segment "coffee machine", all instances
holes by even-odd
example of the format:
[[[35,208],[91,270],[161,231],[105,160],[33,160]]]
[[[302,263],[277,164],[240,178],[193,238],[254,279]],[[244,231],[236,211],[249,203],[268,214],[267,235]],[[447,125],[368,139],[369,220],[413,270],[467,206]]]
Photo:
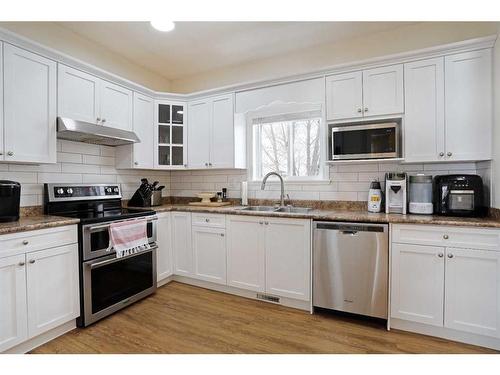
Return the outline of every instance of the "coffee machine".
[[[388,172],[385,176],[385,209],[386,213],[390,213],[407,214],[407,174],[403,172]]]
[[[484,201],[483,182],[480,176],[476,175],[442,175],[434,177],[433,189],[434,201],[434,214],[449,216],[478,217],[486,216],[488,210]]]

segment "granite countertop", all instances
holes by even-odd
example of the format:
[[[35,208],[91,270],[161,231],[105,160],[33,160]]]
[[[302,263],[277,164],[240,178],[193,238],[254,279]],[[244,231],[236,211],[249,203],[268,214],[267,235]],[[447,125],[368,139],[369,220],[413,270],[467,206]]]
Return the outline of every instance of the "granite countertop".
[[[34,215],[32,216],[21,216],[19,220],[14,222],[0,222],[0,235],[5,234],[49,228],[55,227],[75,224],[79,223],[79,219],[45,215]]]
[[[164,204],[160,206],[143,208],[146,210],[154,210],[158,212],[179,211],[190,212],[211,213],[268,217],[300,218],[329,221],[361,222],[384,223],[397,223],[443,225],[483,227],[500,228],[500,220],[491,217],[479,218],[469,218],[451,217],[432,215],[419,215],[411,214],[403,215],[397,214],[371,213],[365,210],[353,209],[314,209],[304,214],[300,214],[277,212],[242,211],[240,206],[206,207],[181,204]]]

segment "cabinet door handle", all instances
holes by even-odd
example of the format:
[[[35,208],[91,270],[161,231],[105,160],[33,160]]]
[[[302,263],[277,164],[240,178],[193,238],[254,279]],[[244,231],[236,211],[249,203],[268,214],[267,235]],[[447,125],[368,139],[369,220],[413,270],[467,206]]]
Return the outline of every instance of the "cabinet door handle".
[[[209,163],[209,166],[212,166],[212,163]]]
[[[98,116],[96,119],[97,122],[100,122],[101,120],[100,116],[99,118]]]
[[[358,108],[357,111],[358,113],[362,113],[362,109],[360,108]]]
[[[444,236],[443,234],[443,239],[447,240],[448,238],[449,240],[449,237],[446,233]]]
[[[268,223],[266,220],[265,225],[269,225],[269,221]]]
[[[24,263],[26,262],[22,261],[18,263],[19,266],[23,266],[26,264]]]
[[[8,151],[7,154],[9,156],[13,156],[14,154],[14,152],[12,151]]]
[[[104,117],[102,120],[102,123],[106,122],[106,119]]]
[[[441,258],[443,258],[444,254],[442,253],[438,253],[438,257]]]
[[[219,234],[222,236],[220,237],[224,237],[225,236],[224,233]]]
[[[441,157],[445,156],[444,155],[444,152],[440,152],[439,155]]]
[[[451,258],[450,259],[454,257],[455,256],[451,253],[450,252],[447,256],[449,257],[447,258]]]
[[[22,243],[24,245],[28,245],[29,243],[29,241],[27,240],[23,240]]]
[[[262,225],[263,223],[263,221],[259,221],[259,224]]]
[[[204,220],[208,223],[210,220],[207,218]]]
[[[448,152],[447,155],[449,157],[453,156],[452,155],[452,152]]]
[[[368,112],[368,108],[366,106],[364,109],[364,112]]]
[[[136,161],[135,160],[134,165],[138,166],[136,165],[138,165],[140,164]]]
[[[35,259],[31,259],[29,262],[31,264],[33,264],[37,261]]]
[[[205,166],[208,167],[208,163],[205,163]]]

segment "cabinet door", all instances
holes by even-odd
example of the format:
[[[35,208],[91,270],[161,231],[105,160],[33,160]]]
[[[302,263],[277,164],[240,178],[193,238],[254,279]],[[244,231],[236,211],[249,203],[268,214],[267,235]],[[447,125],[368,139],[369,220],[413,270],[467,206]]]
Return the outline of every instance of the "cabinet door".
[[[227,248],[227,279],[228,285],[244,289],[260,292],[265,292],[265,238],[263,218],[236,216],[228,216],[226,218]]]
[[[447,248],[445,288],[445,327],[477,334],[500,337],[500,252],[469,249]]]
[[[25,261],[25,254],[4,258],[0,258],[0,352],[8,349],[18,344],[27,339],[27,313]]]
[[[438,326],[443,326],[444,280],[444,255],[445,249],[441,247],[413,245],[392,243],[392,263],[391,268],[392,272],[391,287],[391,317]]]
[[[4,160],[5,158],[4,146],[3,131],[3,114],[3,101],[3,89],[0,89],[0,161]],[[4,43],[0,42],[0,88],[3,88],[3,44]]]
[[[56,62],[8,44],[4,44],[4,128],[5,160],[19,162],[56,163]]]
[[[234,118],[233,95],[226,95],[212,99],[211,133],[210,158],[211,167],[218,168],[234,168]]]
[[[28,326],[29,337],[31,338],[78,317],[80,313],[79,304],[79,293],[78,244],[68,245],[26,254],[27,264]]]
[[[141,141],[133,145],[133,168],[152,169],[154,166],[154,100],[151,98],[134,92],[133,129]]]
[[[192,234],[194,261],[194,277],[204,280],[220,284],[226,285],[226,246],[225,229],[194,226],[192,229]]]
[[[206,100],[204,101],[190,103],[188,107],[188,160],[188,168],[204,168],[208,167],[210,156],[211,113],[210,102]]]
[[[394,65],[385,67],[371,69],[363,71],[363,102],[364,106],[363,111],[365,117],[370,116],[376,116],[392,114],[403,113],[403,65]]]
[[[100,89],[101,93],[100,113],[101,117],[102,125],[125,130],[132,130],[133,126],[133,95],[132,91],[101,79],[101,85]]]
[[[266,219],[265,224],[265,243],[266,265],[266,292],[275,295],[309,301],[310,297],[311,240],[310,225],[310,220],[286,219]]]
[[[354,72],[352,73],[340,74],[326,77],[326,96],[327,120],[333,120],[355,118],[360,118],[363,116],[362,111],[363,104],[362,99],[362,72]]]
[[[191,230],[191,214],[184,212],[172,212],[172,241],[174,260],[174,274],[184,276],[193,276],[193,256]]]
[[[440,57],[435,59],[423,60],[405,64],[405,120],[404,124],[405,158],[406,162],[419,162],[444,160],[445,156],[444,97],[444,58]]]
[[[157,252],[157,282],[172,275],[173,271],[172,246],[171,213],[163,213],[158,215],[158,220],[156,224],[157,236],[157,243],[158,247]]]
[[[492,139],[492,73],[491,50],[487,49],[448,56],[445,57],[445,93],[446,152],[448,160],[478,160],[491,159]]]
[[[100,96],[100,79],[94,76],[58,63],[58,93],[57,97],[58,109],[58,116],[93,123],[97,123],[100,118],[99,110]]]

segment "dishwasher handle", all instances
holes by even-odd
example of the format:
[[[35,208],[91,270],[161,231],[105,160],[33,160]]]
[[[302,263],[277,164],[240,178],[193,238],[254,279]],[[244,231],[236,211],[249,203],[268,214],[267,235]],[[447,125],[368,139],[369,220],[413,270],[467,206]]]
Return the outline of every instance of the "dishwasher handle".
[[[350,235],[355,235],[359,232],[376,232],[383,233],[388,231],[388,224],[379,224],[357,223],[347,223],[325,222],[315,222],[314,229],[329,230],[335,230],[339,231],[343,234]]]

